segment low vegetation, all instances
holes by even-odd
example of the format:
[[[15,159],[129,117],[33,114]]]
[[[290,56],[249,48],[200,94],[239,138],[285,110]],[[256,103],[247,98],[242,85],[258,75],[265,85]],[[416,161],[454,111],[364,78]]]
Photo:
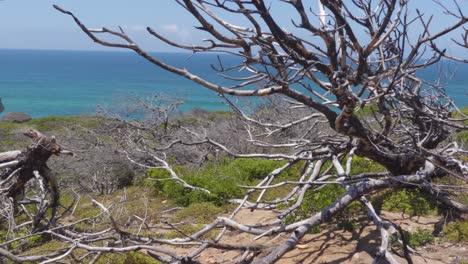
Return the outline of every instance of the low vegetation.
[[[422,246],[433,243],[435,240],[435,238],[431,230],[425,229],[418,227],[415,232],[403,231],[405,238],[407,244],[412,248],[416,249]]]
[[[446,225],[443,230],[442,235],[444,238],[450,241],[455,242],[461,242],[468,243],[468,221],[453,221]]]
[[[170,176],[166,170],[162,169],[152,169],[147,172],[148,176],[155,181],[153,186],[159,194],[175,201],[177,205],[188,206],[195,203],[210,202],[219,205],[225,204],[228,199],[237,198],[241,198],[245,193],[245,189],[241,188],[240,185],[248,185],[256,182],[263,178],[284,162],[259,159],[235,159],[223,158],[213,162],[209,162],[203,166],[187,168],[182,166],[175,166],[174,171],[184,180],[191,185],[204,188],[210,190],[211,194],[200,191],[191,191],[185,188],[175,181],[167,180]],[[283,175],[288,173],[287,170]]]
[[[404,188],[402,189],[394,190],[390,191],[386,190],[379,194],[374,197],[375,205],[377,209],[385,211],[400,212],[410,216],[436,215],[444,211],[442,205],[438,204],[432,199],[430,195],[422,191],[418,188]]]
[[[200,230],[218,216],[227,214],[233,207],[227,200],[243,197],[247,190],[241,186],[254,185],[275,169],[285,164],[284,161],[239,158],[234,159],[224,155],[212,156],[203,163],[188,163],[172,166],[175,172],[190,185],[211,190],[210,194],[200,191],[193,191],[172,180],[165,169],[148,169],[143,177],[140,172],[127,167],[110,171],[116,175],[116,190],[110,193],[90,193],[83,189],[79,192],[80,198],[70,188],[63,191],[60,200],[60,214],[68,210],[65,221],[72,222],[81,219],[89,219],[76,225],[76,231],[89,232],[100,230],[109,224],[107,216],[91,200],[95,199],[107,206],[111,206],[111,211],[119,225],[128,226],[128,230],[148,236],[170,239],[182,237]],[[90,131],[103,143],[115,143],[112,135],[106,134],[101,127],[112,122],[99,117],[51,117],[35,119],[23,124],[0,123],[0,148],[8,149],[25,147],[27,143],[18,140],[17,131],[29,127],[59,135],[64,132],[69,133],[78,133],[77,127]],[[369,196],[378,211],[400,212],[409,216],[437,215],[445,213],[445,208],[435,202],[430,195],[418,188],[404,188],[396,190],[378,192]],[[307,218],[312,214],[322,210],[345,193],[345,189],[340,185],[330,185],[323,188],[309,190],[298,210],[286,217],[284,222],[288,223]],[[365,212],[363,207],[359,201],[355,201],[338,215],[331,224],[336,228],[352,232],[360,227],[361,220]],[[28,238],[27,244],[11,243],[12,252],[21,252],[53,251],[64,245],[46,235],[36,235]],[[119,254],[103,254],[97,263],[159,263],[142,252],[131,252]],[[467,242],[468,225],[466,221],[452,221],[442,229],[440,237],[443,241]],[[384,167],[366,158],[356,156],[353,160],[351,175],[385,172]],[[409,245],[415,248],[432,243],[437,239],[430,230],[419,228],[412,232],[404,231]],[[303,168],[304,162],[298,162],[277,176],[273,183],[289,180],[295,180]],[[166,232],[159,230],[145,228],[141,223],[141,219],[153,224],[169,221],[177,224],[177,229]],[[272,200],[291,191],[292,186],[286,186],[267,191],[261,201]],[[232,118],[232,112],[214,112],[206,116],[209,122]],[[170,123],[177,125],[191,123],[200,124],[197,118],[184,117]],[[180,209],[160,216],[157,212],[180,205]],[[1,232],[0,243],[9,240],[12,235]],[[460,144],[464,144],[466,135],[462,133],[455,135]],[[18,229],[15,237],[27,235],[29,230]],[[202,238],[215,239],[215,232],[210,232]],[[320,232],[324,226],[313,227],[312,232]],[[170,163],[181,164],[174,158],[168,158]],[[261,191],[256,191],[250,196],[255,199]],[[28,220],[17,218],[17,225]],[[285,209],[296,201],[282,205]],[[448,183],[443,179],[438,179],[439,183]],[[80,257],[80,251],[76,251],[76,257]],[[337,173],[332,169],[329,173]]]

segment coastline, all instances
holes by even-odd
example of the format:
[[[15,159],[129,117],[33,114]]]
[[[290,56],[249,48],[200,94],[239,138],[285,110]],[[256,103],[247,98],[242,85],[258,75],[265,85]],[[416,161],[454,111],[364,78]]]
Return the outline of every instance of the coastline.
[[[25,112],[34,118],[55,115],[62,115],[69,116],[96,113],[96,105],[111,105],[120,98],[130,95],[144,97],[154,96],[155,94],[166,95],[185,101],[181,108],[182,113],[197,108],[208,110],[227,110],[228,108],[215,92],[199,86],[184,78],[164,71],[145,61],[132,53],[123,52],[25,50],[0,50],[0,56],[3,60],[0,64],[0,85],[2,89],[0,93],[7,112]],[[187,68],[196,74],[215,83],[228,86],[234,83],[225,79],[213,72],[210,65],[216,60],[216,55],[192,56],[182,53],[157,53],[158,58],[170,64]],[[468,105],[468,75],[463,73],[468,72],[468,65],[462,64],[445,65],[441,63],[444,73],[452,72],[457,67],[459,72],[450,80],[440,80],[447,85],[445,89],[461,109]],[[420,72],[421,77],[430,81],[435,81],[442,75],[438,68],[431,68]],[[231,57],[221,57],[226,67],[237,61]]]

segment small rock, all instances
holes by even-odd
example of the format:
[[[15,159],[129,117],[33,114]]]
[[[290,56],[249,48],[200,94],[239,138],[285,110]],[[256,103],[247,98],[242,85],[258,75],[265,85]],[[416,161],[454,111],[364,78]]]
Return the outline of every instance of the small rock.
[[[32,118],[28,115],[24,113],[20,112],[11,112],[6,114],[5,114],[1,120],[3,122],[20,123],[24,123],[30,121]]]

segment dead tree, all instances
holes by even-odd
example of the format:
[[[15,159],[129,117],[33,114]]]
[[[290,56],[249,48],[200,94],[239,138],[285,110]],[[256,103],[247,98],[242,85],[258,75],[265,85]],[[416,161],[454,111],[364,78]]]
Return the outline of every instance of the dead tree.
[[[14,218],[19,212],[26,213],[31,219],[32,229],[45,229],[54,224],[58,206],[59,198],[59,189],[56,177],[47,165],[47,162],[52,155],[58,155],[62,153],[70,154],[71,152],[62,149],[54,137],[48,137],[37,131],[31,129],[23,134],[32,139],[33,144],[24,151],[12,151],[0,153],[0,167],[3,171],[0,175],[0,196],[2,200],[2,206],[0,209],[2,216],[8,216],[1,219],[0,223],[4,224],[5,219],[14,224]],[[30,197],[26,190],[32,179],[38,180],[39,188],[39,194]],[[37,211],[35,215],[27,211],[25,204],[37,204]],[[45,215],[47,210],[50,210],[50,215],[47,219]],[[41,222],[45,222],[41,226]]]
[[[466,49],[466,26],[468,19],[455,0],[451,9],[439,2],[435,1],[453,23],[437,33],[432,30],[433,18],[420,13],[411,14],[408,0],[352,1],[318,0],[317,6],[298,0],[277,1],[269,4],[292,9],[298,15],[287,25],[282,24],[265,1],[175,0],[198,21],[197,29],[207,33],[206,45],[189,45],[173,42],[151,28],[147,28],[148,33],[166,44],[196,53],[203,52],[215,52],[238,57],[241,61],[240,65],[225,67],[221,56],[218,64],[212,66],[220,75],[237,83],[231,86],[224,86],[195,75],[186,69],[169,65],[139,47],[121,27],[117,32],[108,28],[90,29],[71,12],[54,5],[58,11],[70,16],[86,35],[100,45],[132,50],[153,64],[224,96],[266,96],[277,94],[286,98],[291,108],[307,109],[310,113],[283,123],[258,119],[247,114],[228,100],[235,112],[244,119],[249,142],[281,151],[273,153],[238,153],[202,133],[188,130],[197,140],[175,140],[160,148],[150,148],[137,142],[129,142],[134,151],[154,159],[152,164],[139,162],[129,152],[129,159],[146,168],[160,167],[168,170],[172,180],[178,181],[188,189],[210,191],[186,183],[173,171],[164,157],[164,151],[177,144],[189,145],[208,144],[235,157],[250,157],[288,160],[287,164],[271,172],[256,186],[246,186],[246,195],[243,199],[231,201],[240,204],[229,217],[220,217],[194,234],[185,234],[185,238],[169,240],[132,235],[117,225],[107,206],[99,205],[112,221],[112,230],[120,235],[120,239],[112,240],[112,246],[101,246],[94,242],[106,240],[105,234],[70,235],[50,230],[57,238],[70,243],[63,253],[55,253],[53,260],[66,257],[77,247],[100,256],[101,252],[123,252],[133,250],[145,250],[152,256],[165,263],[191,263],[208,247],[240,251],[238,263],[274,263],[295,246],[311,228],[329,220],[356,199],[362,203],[372,221],[382,233],[382,240],[375,259],[376,264],[383,259],[395,264],[395,258],[388,249],[389,236],[396,236],[397,227],[379,216],[365,196],[377,190],[417,184],[432,192],[438,193],[430,179],[447,175],[467,182],[468,166],[459,157],[468,153],[451,140],[451,133],[468,128],[463,122],[468,117],[454,118],[453,114],[458,108],[437,83],[430,83],[418,77],[417,72],[438,63],[443,57],[466,63],[466,58],[456,58],[438,46],[436,40],[461,32],[462,40],[454,39],[457,44]],[[305,192],[313,192],[328,184],[337,184],[345,189],[346,193],[323,210],[295,223],[286,224],[283,219],[296,210],[302,202]],[[262,237],[285,233],[290,234],[290,238],[269,251],[259,246],[227,244],[221,240],[229,230],[236,230]],[[236,222],[232,219],[241,208],[270,209],[292,201],[292,205],[282,210],[276,221],[248,225]],[[384,166],[389,172],[351,175],[351,166],[354,155],[365,157]],[[279,173],[300,160],[304,161],[304,169],[294,182],[271,183]],[[295,186],[287,196],[271,201],[262,200],[264,191],[288,184]],[[302,134],[276,142],[269,140],[273,135],[303,124],[305,128]],[[466,214],[468,208],[445,195],[436,195],[436,199]],[[190,254],[180,256],[163,245],[189,245],[195,248]],[[326,123],[333,132],[325,134],[312,134],[308,132],[319,123]],[[221,17],[227,12],[245,22],[238,26]],[[215,240],[202,239],[203,235],[215,229],[220,230]],[[105,34],[119,38],[122,42],[111,42],[99,36]],[[251,202],[250,197],[255,190],[262,191],[260,197]],[[414,24],[419,24],[422,30],[416,34]],[[0,251],[1,255],[14,259],[10,254]],[[239,77],[239,70],[245,75]]]
[[[208,46],[192,46],[175,43],[163,37],[151,28],[147,29],[150,34],[169,45],[194,52],[224,52],[243,59],[242,65],[225,69],[222,64],[214,66],[224,77],[240,81],[237,85],[225,87],[201,78],[184,69],[168,65],[139,48],[124,31],[113,31],[109,29],[89,29],[71,13],[55,6],[59,10],[73,17],[80,28],[94,41],[105,46],[131,49],[152,63],[164,69],[189,79],[198,84],[221,94],[240,96],[264,96],[274,94],[282,94],[303,105],[323,114],[332,129],[352,139],[358,155],[367,157],[385,166],[394,175],[413,173],[425,163],[425,151],[430,152],[450,135],[449,127],[463,129],[467,127],[456,122],[450,116],[454,106],[441,87],[427,83],[416,76],[416,72],[438,62],[444,55],[434,41],[462,27],[468,22],[459,5],[455,11],[445,10],[454,20],[453,24],[440,32],[430,33],[431,19],[426,19],[422,13],[413,18],[409,14],[408,1],[357,1],[347,4],[336,1],[319,1],[319,11],[310,10],[300,1],[282,1],[297,11],[298,19],[291,21],[296,28],[312,35],[310,39],[287,31],[276,21],[263,1],[181,1],[176,1],[200,22],[198,29],[208,32],[213,38],[205,40]],[[251,25],[246,27],[233,25],[217,15],[216,10],[231,12],[248,20]],[[356,115],[355,109],[375,105],[375,127],[368,124]],[[424,29],[415,41],[409,36],[412,23],[420,23]],[[99,34],[110,34],[123,39],[121,43],[108,42],[99,38]],[[229,73],[240,69],[251,74],[241,78],[230,77]],[[433,51],[429,59],[423,61],[422,56],[429,54],[429,49]],[[252,84],[257,84],[259,88],[251,90]],[[334,98],[326,97],[330,93]]]

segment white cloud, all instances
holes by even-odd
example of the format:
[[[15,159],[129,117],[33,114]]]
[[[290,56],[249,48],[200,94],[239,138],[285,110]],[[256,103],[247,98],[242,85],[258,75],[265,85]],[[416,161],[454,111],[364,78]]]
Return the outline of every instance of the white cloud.
[[[192,39],[192,35],[190,31],[186,29],[181,28],[176,24],[167,24],[159,26],[159,27],[162,32],[162,33],[166,33],[166,37],[173,38],[173,40],[185,42],[190,42]]]
[[[177,25],[175,24],[165,24],[167,25],[162,25],[160,26],[162,30],[167,31],[165,32],[175,33],[179,32],[179,29]]]
[[[129,31],[137,32],[144,31],[146,30],[146,26],[144,25],[137,24],[135,25],[128,25],[123,28]]]

